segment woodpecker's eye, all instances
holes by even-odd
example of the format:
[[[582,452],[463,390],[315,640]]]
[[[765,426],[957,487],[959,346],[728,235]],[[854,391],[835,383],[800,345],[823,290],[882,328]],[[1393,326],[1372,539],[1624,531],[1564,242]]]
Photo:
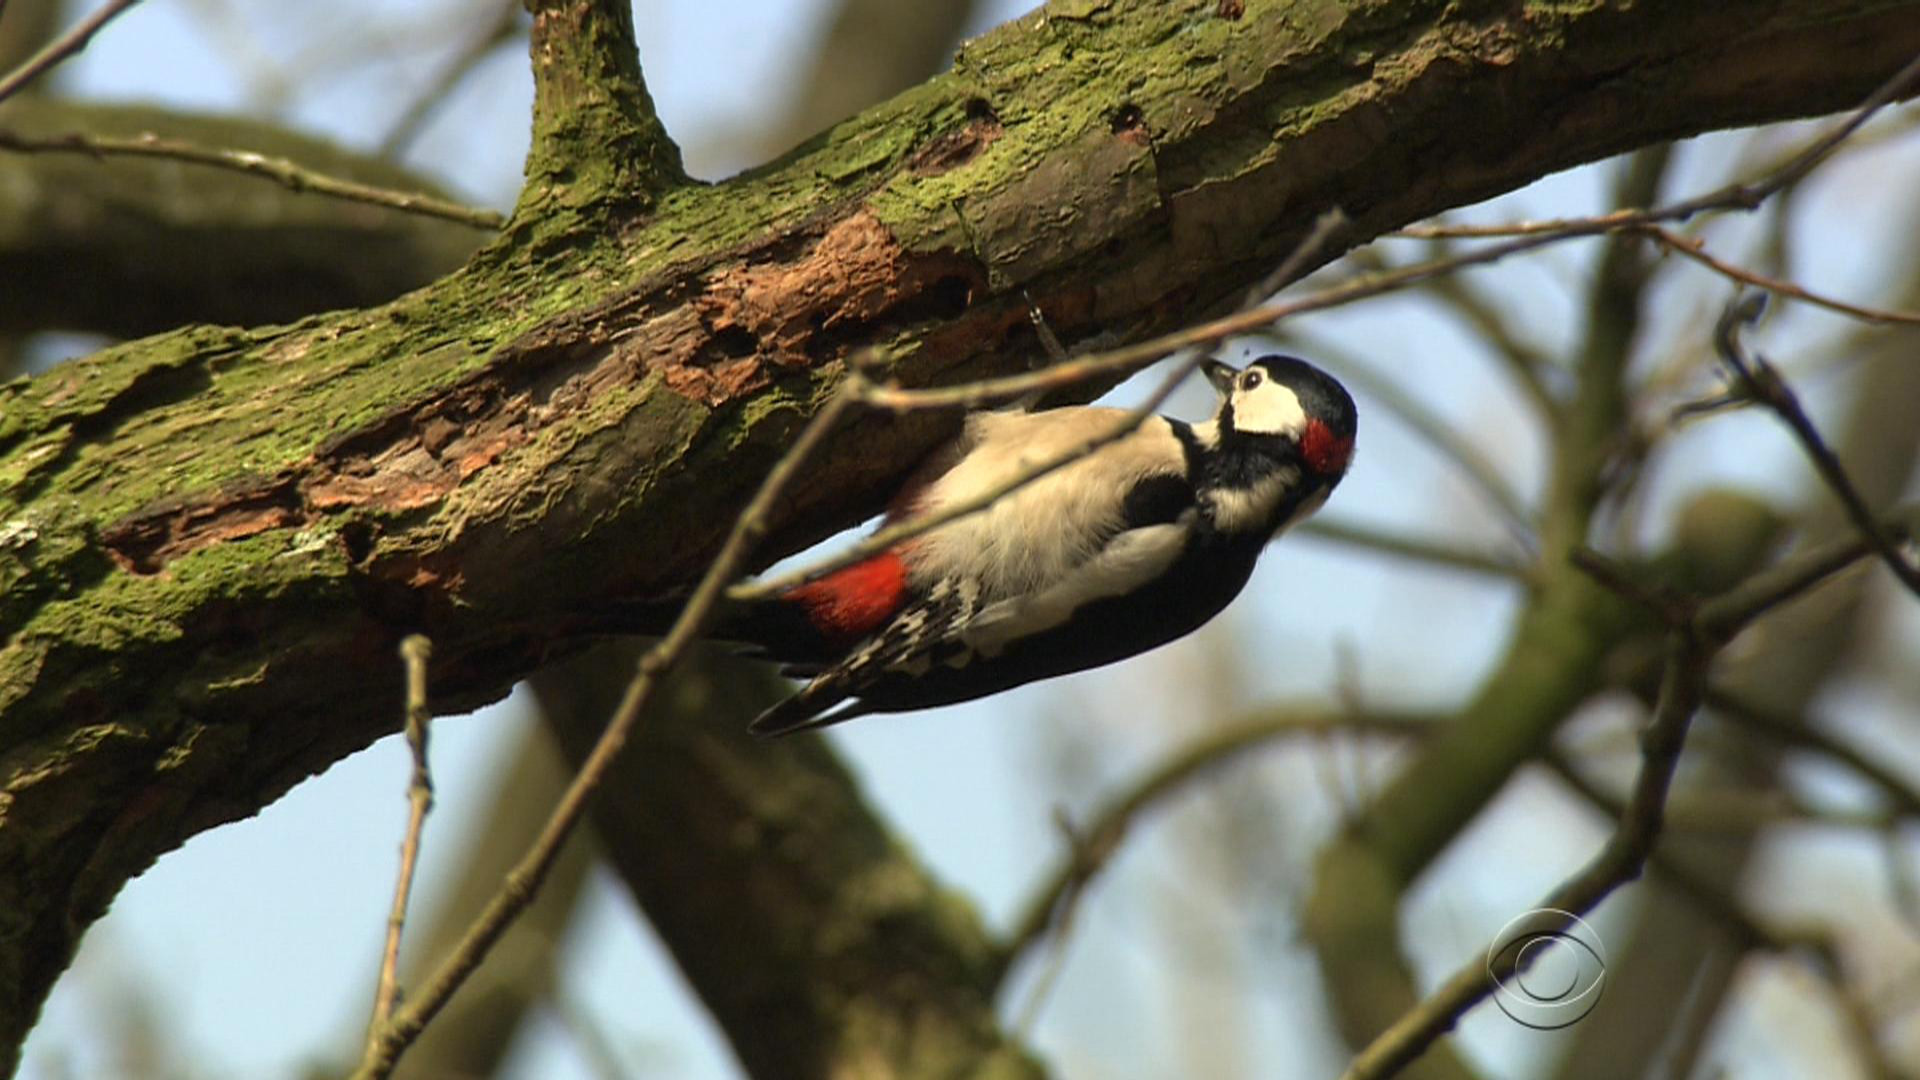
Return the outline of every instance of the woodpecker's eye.
[[[1241,375],[1240,386],[1243,391],[1251,391],[1259,386],[1263,380],[1260,371],[1250,370]]]

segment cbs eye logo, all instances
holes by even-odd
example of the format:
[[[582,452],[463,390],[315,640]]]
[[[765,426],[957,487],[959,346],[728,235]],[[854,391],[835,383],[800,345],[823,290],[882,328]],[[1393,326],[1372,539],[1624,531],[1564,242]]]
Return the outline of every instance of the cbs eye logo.
[[[1604,947],[1591,926],[1572,913],[1544,907],[1526,912],[1508,922],[1489,944],[1486,969],[1495,986],[1493,997],[1500,1009],[1516,1022],[1539,1031],[1566,1028],[1588,1015],[1598,1003],[1604,985],[1606,969]]]

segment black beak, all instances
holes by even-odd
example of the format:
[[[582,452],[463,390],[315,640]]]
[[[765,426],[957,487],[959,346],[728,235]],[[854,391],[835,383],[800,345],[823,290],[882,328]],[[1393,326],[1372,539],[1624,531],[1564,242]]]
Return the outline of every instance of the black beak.
[[[1215,358],[1209,357],[1201,361],[1200,369],[1209,382],[1222,397],[1230,396],[1234,382],[1239,374],[1238,370]]]

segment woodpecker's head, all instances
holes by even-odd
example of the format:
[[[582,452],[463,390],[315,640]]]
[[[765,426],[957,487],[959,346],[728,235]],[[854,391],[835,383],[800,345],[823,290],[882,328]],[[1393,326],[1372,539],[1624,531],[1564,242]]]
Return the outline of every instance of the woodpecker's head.
[[[1355,405],[1343,386],[1326,373],[1300,359],[1268,354],[1241,370],[1210,358],[1201,367],[1222,398],[1215,420],[1222,442],[1266,443],[1303,464],[1312,478],[1331,486],[1343,476],[1352,454],[1357,426]]]

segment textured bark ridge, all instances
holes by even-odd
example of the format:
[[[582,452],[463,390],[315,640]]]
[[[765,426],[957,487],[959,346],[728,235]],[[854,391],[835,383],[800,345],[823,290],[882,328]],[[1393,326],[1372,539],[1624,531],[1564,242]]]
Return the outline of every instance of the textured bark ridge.
[[[1266,272],[1333,205],[1355,220],[1354,240],[1579,162],[1688,132],[1836,109],[1855,101],[1920,48],[1920,3],[1786,0],[1701,4],[1059,2],[966,45],[951,72],[818,136],[775,163],[717,186],[686,182],[653,120],[598,84],[543,78],[527,187],[511,226],[460,270],[395,301],[258,329],[190,328],[105,351],[0,389],[0,1045],[17,1044],[83,931],[130,876],[198,830],[251,813],[299,780],[398,725],[398,637],[418,629],[434,638],[434,704],[453,711],[492,701],[569,641],[567,612],[584,598],[664,590],[696,574],[744,499],[857,347],[890,346],[899,379],[916,384],[1020,369],[1034,357],[1028,297],[1067,341],[1163,330]],[[953,418],[867,418],[849,427],[784,510],[768,557],[868,514]],[[536,4],[535,68],[567,61],[562,28],[588,4]],[[579,49],[618,70],[618,44],[583,33]]]

